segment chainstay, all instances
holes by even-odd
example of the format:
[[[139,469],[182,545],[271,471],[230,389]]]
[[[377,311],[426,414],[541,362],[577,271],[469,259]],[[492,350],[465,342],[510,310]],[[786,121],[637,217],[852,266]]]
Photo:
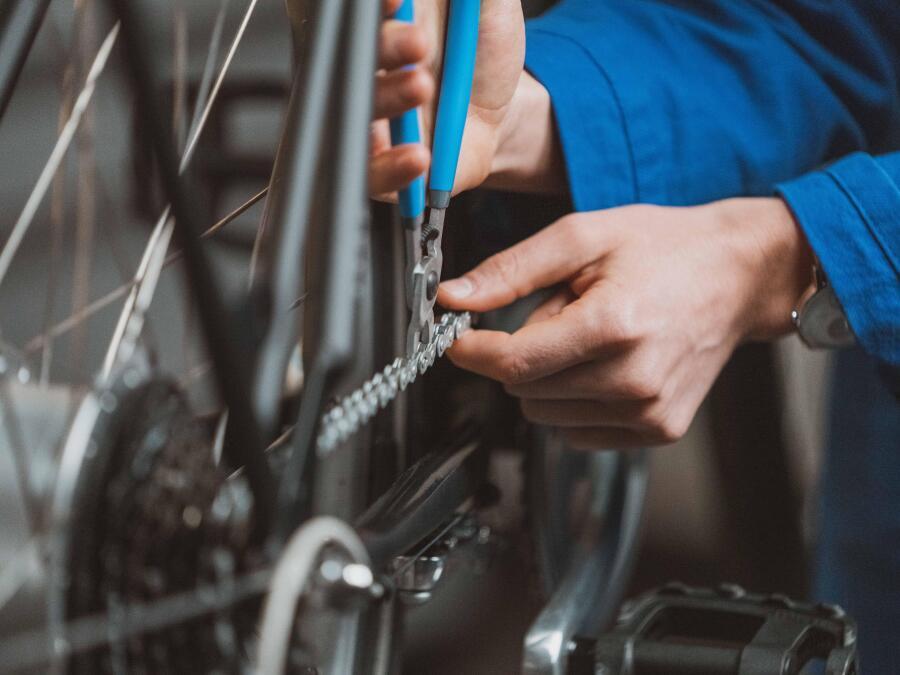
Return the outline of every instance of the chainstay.
[[[352,392],[342,398],[322,416],[317,441],[317,452],[328,453],[357,432],[380,410],[386,407],[420,375],[424,374],[441,357],[454,341],[471,327],[472,319],[470,312],[444,314],[436,325],[428,344],[421,344],[412,357],[399,357]]]

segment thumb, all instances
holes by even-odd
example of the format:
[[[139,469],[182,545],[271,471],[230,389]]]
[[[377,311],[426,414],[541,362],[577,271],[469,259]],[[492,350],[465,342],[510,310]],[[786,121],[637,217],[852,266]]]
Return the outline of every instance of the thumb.
[[[609,247],[608,228],[603,226],[604,215],[600,212],[589,214],[571,214],[557,221],[533,236],[489,258],[462,277],[447,281],[440,285],[437,300],[443,306],[449,309],[469,310],[482,312],[500,308],[539,289],[559,283],[572,277],[582,268],[601,257]]]

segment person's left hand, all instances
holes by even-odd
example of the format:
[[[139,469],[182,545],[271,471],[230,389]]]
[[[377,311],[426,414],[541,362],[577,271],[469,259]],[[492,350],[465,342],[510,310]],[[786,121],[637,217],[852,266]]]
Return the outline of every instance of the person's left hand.
[[[427,171],[435,111],[435,79],[442,69],[448,0],[415,0],[416,23],[412,25],[388,19],[382,27],[378,55],[379,72],[376,78],[376,84],[369,164],[369,188],[374,197],[393,200],[393,193]],[[480,20],[475,67],[470,101],[454,187],[454,194],[480,185],[494,169],[499,147],[510,132],[510,110],[521,81],[529,79],[523,70],[525,46],[525,27],[520,0],[482,0],[480,7]],[[387,120],[417,106],[422,106],[422,143],[392,146]],[[401,4],[400,0],[382,0],[386,13],[389,17]],[[549,112],[549,95],[543,107]],[[520,95],[529,104],[532,97]]]
[[[438,301],[449,309],[483,311],[499,308],[540,288],[561,284],[556,294],[533,313],[524,327],[512,334],[475,329],[462,336],[448,353],[455,364],[503,382],[510,393],[521,399],[523,412],[532,421],[562,428],[572,446],[589,449],[620,448],[669,443],[684,435],[697,409],[734,348],[744,339],[768,339],[790,331],[790,310],[811,281],[810,251],[784,202],[775,198],[728,200],[700,207],[670,208],[643,205],[569,215],[534,236],[493,257],[463,277],[441,284]]]

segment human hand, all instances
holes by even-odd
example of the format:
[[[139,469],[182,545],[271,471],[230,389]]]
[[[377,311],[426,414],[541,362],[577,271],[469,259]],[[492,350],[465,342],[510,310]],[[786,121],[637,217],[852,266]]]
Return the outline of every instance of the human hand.
[[[468,331],[448,353],[455,364],[504,383],[509,393],[520,398],[524,414],[534,422],[560,427],[573,447],[591,449],[635,447],[673,442],[684,434],[714,380],[736,346],[745,339],[770,339],[790,331],[790,311],[810,281],[811,253],[785,204],[778,198],[728,200],[698,207],[674,208],[640,205],[569,215],[530,238],[490,258],[462,278],[442,283],[437,300],[447,308],[483,312],[502,307],[541,288],[562,284],[557,293],[534,312],[523,327],[513,334],[483,330]]]
[[[374,195],[387,198],[427,170],[434,117],[435,80],[441,69],[447,0],[417,0],[415,26],[388,19],[383,25],[379,48],[378,64],[381,69],[377,74],[369,176],[370,191]],[[523,72],[525,33],[520,0],[483,0],[473,86],[454,190],[458,192],[480,185],[490,173],[501,141],[514,94]],[[387,120],[407,110],[422,105],[422,145],[409,144],[392,148]],[[386,13],[391,16],[401,4],[400,0],[385,0]]]

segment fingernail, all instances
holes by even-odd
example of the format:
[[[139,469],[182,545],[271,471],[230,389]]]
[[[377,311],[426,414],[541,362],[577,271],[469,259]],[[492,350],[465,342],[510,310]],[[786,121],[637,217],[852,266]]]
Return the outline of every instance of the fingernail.
[[[445,292],[457,298],[463,298],[468,296],[474,291],[474,286],[470,280],[464,277],[444,282],[441,286]]]

